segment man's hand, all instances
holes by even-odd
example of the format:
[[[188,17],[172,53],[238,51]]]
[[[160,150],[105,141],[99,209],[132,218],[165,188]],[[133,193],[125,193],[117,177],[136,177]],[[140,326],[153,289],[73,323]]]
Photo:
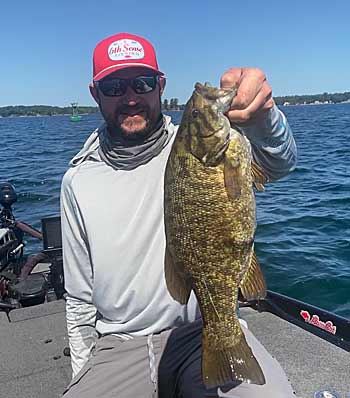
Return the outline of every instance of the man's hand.
[[[257,68],[231,68],[223,74],[220,80],[220,86],[223,88],[237,87],[237,96],[233,99],[230,110],[226,113],[231,123],[239,125],[248,125],[262,119],[266,118],[268,112],[274,105],[274,101],[272,97],[272,90],[267,81],[264,72]]]

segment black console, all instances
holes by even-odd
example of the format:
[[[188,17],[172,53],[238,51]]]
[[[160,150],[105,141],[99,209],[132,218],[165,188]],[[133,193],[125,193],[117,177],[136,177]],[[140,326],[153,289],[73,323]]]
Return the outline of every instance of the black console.
[[[51,264],[50,271],[50,280],[49,282],[53,289],[58,299],[62,298],[63,294],[65,293],[64,288],[63,263],[62,256],[62,243],[61,220],[59,216],[50,217],[42,218],[41,222],[42,226],[43,244],[43,251],[47,256]]]

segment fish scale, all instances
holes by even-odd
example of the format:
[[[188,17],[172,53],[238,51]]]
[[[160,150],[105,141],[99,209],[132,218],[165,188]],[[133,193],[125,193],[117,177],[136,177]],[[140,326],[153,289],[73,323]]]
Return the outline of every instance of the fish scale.
[[[211,387],[238,380],[264,385],[265,380],[262,371],[244,337],[236,312],[239,289],[250,298],[264,297],[266,290],[264,279],[253,252],[253,242],[256,225],[255,200],[253,189],[252,162],[249,143],[238,131],[232,130],[227,118],[223,114],[223,103],[229,105],[234,95],[233,90],[221,90],[197,84],[194,93],[188,102],[167,163],[164,186],[165,227],[167,244],[165,260],[165,273],[168,290],[175,300],[186,304],[192,289],[197,297],[203,320],[202,347],[202,374],[205,385]]]

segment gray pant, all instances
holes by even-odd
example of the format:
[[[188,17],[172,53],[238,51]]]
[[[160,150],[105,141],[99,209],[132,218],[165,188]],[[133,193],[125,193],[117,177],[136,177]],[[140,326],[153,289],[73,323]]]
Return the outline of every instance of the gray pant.
[[[247,328],[242,327],[247,340],[265,375],[266,384],[262,386],[244,383],[232,383],[217,389],[206,390],[201,379],[201,336],[202,324],[200,320],[183,327],[155,335],[151,339],[146,337],[139,337],[129,341],[123,341],[117,337],[112,335],[100,337],[88,362],[68,386],[63,398],[172,398],[200,398],[213,397],[242,398],[291,398],[295,396],[286,375],[278,363],[263,347]]]

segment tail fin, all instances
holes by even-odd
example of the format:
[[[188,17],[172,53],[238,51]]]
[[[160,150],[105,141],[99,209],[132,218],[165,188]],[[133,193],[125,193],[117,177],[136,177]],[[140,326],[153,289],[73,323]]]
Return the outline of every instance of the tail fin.
[[[205,386],[209,388],[220,386],[233,381],[241,381],[261,385],[265,384],[265,378],[261,368],[246,341],[244,334],[241,331],[237,344],[231,347],[215,350],[210,342],[204,328],[202,340],[202,375]]]

